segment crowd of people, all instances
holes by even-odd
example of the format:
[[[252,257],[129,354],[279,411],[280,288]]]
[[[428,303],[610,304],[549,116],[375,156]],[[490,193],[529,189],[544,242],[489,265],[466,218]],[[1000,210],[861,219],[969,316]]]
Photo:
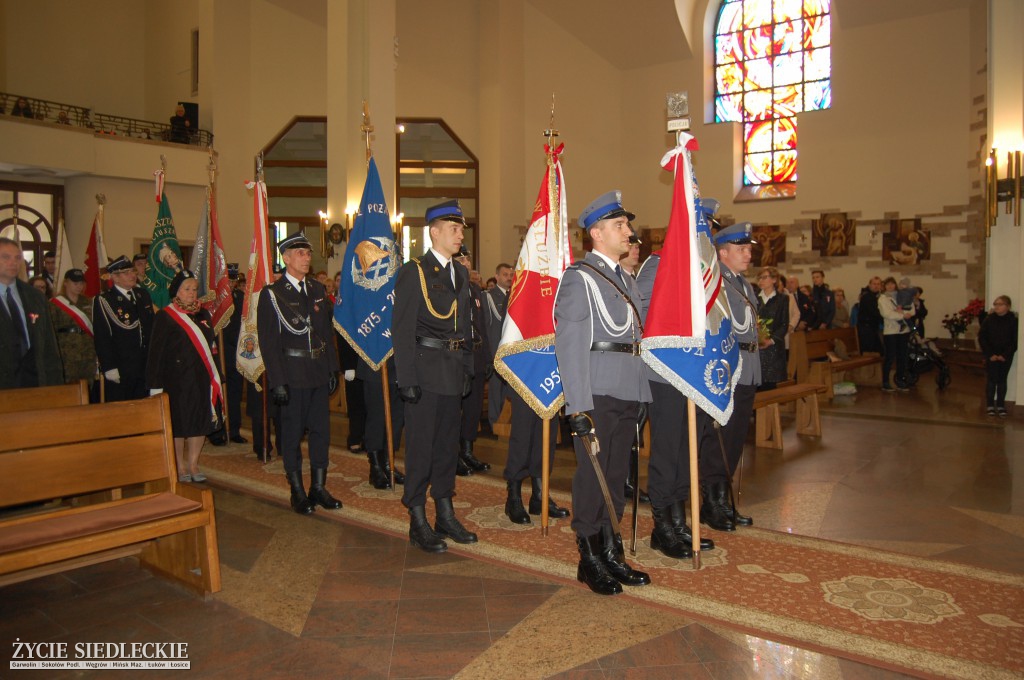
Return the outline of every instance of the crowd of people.
[[[692,557],[693,521],[727,533],[754,522],[736,509],[731,479],[739,466],[757,392],[792,378],[787,369],[789,334],[809,330],[855,327],[862,351],[884,354],[882,391],[907,391],[907,346],[911,333],[922,333],[927,312],[921,292],[906,280],[871,278],[851,310],[842,289],[830,289],[823,270],[814,270],[811,287],[769,265],[751,272],[752,224],[719,225],[716,200],[699,200],[699,215],[711,224],[725,300],[732,311],[732,334],[745,366],[733,391],[733,410],[722,426],[700,408],[696,412],[701,504],[699,517],[686,518],[690,494],[688,426],[684,396],[641,360],[639,347],[661,257],[656,253],[640,263],[640,239],[617,191],[594,198],[578,219],[593,248],[564,272],[554,300],[555,350],[565,402],[564,420],[576,454],[571,509],[547,500],[549,517],[570,518],[579,553],[578,579],[598,594],[613,594],[650,583],[650,576],[627,563],[618,526],[629,498],[639,430],[649,419],[651,446],[647,492],[654,523],[650,546],[673,559]],[[503,476],[506,483],[505,515],[515,524],[530,524],[542,510],[543,421],[493,368],[514,280],[513,266],[501,262],[487,284],[473,268],[464,240],[465,217],[457,200],[429,207],[425,215],[432,247],[399,267],[395,282],[388,408],[381,378],[332,326],[341,276],[312,271],[312,246],[301,231],[276,245],[283,264],[259,298],[257,338],[266,371],[266,392],[247,389],[254,451],[261,462],[281,456],[295,513],[343,507],[327,488],[331,396],[344,384],[349,417],[348,451],[367,455],[369,483],[379,490],[402,484],[411,544],[430,553],[445,552],[448,542],[473,543],[479,539],[460,522],[453,503],[457,477],[488,473],[491,466],[474,455],[475,440],[492,428],[510,400],[511,430]],[[55,283],[53,253],[44,254],[42,271],[28,283],[17,279],[23,256],[16,241],[0,238],[0,388],[25,387],[90,380],[93,400],[126,400],[167,393],[180,481],[206,481],[198,462],[204,444],[248,443],[240,432],[243,380],[232,359],[239,340],[244,280],[232,269],[234,313],[219,345],[208,311],[199,304],[196,276],[183,268],[169,285],[170,305],[157,311],[139,277],[146,277],[146,256],[119,257],[105,266],[111,285],[92,300],[83,295],[85,273],[73,268]],[[1007,296],[1000,296],[982,325],[979,340],[988,371],[987,406],[990,415],[1004,415],[1007,375],[1016,350],[1017,320]],[[405,433],[405,473],[392,464]],[[304,482],[301,442],[308,439],[309,485]],[[714,550],[714,541],[703,536],[699,550]],[[523,481],[531,479],[530,501],[524,502]],[[558,428],[549,428],[549,445],[553,450]],[[434,522],[428,520],[427,496],[433,502]],[[393,436],[389,448],[386,413]]]

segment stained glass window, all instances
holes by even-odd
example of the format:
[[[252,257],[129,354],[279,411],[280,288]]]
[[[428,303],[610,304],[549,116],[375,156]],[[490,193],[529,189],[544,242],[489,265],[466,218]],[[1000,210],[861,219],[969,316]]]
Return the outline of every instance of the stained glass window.
[[[743,182],[747,186],[788,183],[797,181],[797,113],[831,107],[830,0],[724,0],[720,7],[715,36],[715,122],[743,122]]]

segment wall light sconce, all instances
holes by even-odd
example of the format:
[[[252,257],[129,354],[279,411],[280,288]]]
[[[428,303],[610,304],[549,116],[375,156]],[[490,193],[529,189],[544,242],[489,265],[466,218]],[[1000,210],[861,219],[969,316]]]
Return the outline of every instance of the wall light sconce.
[[[991,236],[991,227],[996,224],[998,217],[998,206],[1000,202],[1006,203],[1005,213],[1014,215],[1014,226],[1021,226],[1021,192],[1022,154],[1020,150],[1007,152],[1004,178],[999,179],[997,149],[992,148],[985,164],[985,183],[986,191],[985,222],[986,236]]]
[[[805,234],[801,233],[800,236],[800,244],[801,248],[806,247],[807,242],[807,238]]]
[[[396,239],[401,235],[403,226],[404,213],[398,213],[392,217],[392,226]]]
[[[324,258],[328,258],[328,246],[329,216],[327,212],[321,210],[318,211],[320,231],[320,247],[321,253]]]
[[[357,212],[357,206],[351,203],[346,207],[345,214],[345,240],[348,241],[351,236],[352,231],[354,227],[354,219]]]
[[[878,235],[878,231],[874,228],[873,227],[869,234],[870,241],[872,244],[876,242]]]

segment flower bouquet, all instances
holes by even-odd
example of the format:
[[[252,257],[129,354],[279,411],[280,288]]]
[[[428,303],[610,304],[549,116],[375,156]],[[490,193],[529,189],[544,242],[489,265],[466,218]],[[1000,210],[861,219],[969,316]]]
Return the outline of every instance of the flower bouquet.
[[[950,334],[954,342],[954,347],[959,337],[965,333],[968,327],[973,320],[980,317],[984,312],[984,303],[982,299],[975,298],[968,303],[967,306],[951,315],[945,315],[941,322],[943,326]]]

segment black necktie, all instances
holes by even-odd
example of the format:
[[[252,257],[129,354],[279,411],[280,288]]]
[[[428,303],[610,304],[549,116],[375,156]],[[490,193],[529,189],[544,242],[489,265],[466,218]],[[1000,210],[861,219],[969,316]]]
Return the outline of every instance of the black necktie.
[[[623,276],[622,270],[620,265],[616,265],[615,270],[620,282],[625,288],[625,280]]]
[[[452,265],[450,261],[445,265],[444,269],[446,276],[447,281],[451,284],[451,288],[454,290],[455,286]]]
[[[303,280],[299,282],[299,290],[301,294],[305,297],[307,296],[304,278]]]
[[[9,285],[6,292],[6,305],[18,337],[19,354],[19,358],[23,356],[27,352],[29,347],[25,324],[20,310],[13,297],[12,291]]]

